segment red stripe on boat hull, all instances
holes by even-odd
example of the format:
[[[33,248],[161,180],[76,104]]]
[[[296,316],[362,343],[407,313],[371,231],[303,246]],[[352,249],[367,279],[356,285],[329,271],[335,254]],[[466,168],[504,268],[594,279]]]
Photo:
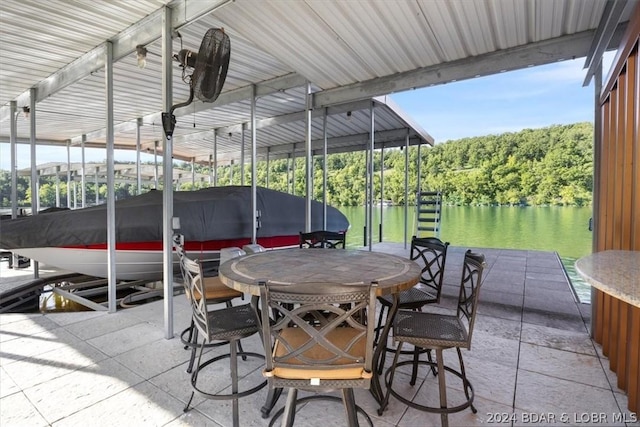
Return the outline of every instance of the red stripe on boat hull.
[[[250,238],[244,238],[240,239],[231,239],[197,242],[199,241],[185,241],[185,250],[190,251],[216,251],[223,248],[234,247],[241,247],[252,242]],[[299,245],[299,235],[289,236],[277,236],[258,238],[257,243],[266,248],[274,248]],[[163,251],[163,241],[151,241],[147,242],[116,242],[116,250],[121,251],[131,250],[142,251]],[[94,244],[75,246],[65,246],[65,248],[74,249],[88,249],[107,250],[107,243]]]

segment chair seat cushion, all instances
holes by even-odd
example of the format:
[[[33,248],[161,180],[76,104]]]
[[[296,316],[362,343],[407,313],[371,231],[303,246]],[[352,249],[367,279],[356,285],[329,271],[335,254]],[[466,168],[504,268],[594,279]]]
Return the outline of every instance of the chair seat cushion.
[[[212,277],[204,277],[203,282],[205,293],[205,299],[209,302],[215,303],[217,299],[221,302],[238,297],[244,296],[241,292],[235,290],[227,286],[221,281],[219,277],[216,276]],[[200,298],[200,294],[194,292],[194,297],[199,300]]]
[[[281,366],[274,367],[273,372],[265,375],[291,379],[309,379],[316,378],[328,380],[343,379],[355,379],[370,378],[371,374],[365,371],[364,366],[366,347],[366,341],[363,335],[347,352],[352,356],[357,357],[357,361],[343,357],[335,360],[330,359],[336,356],[334,352],[329,351],[317,343],[297,357],[288,358],[283,362],[294,366],[285,367]],[[361,331],[348,327],[339,327],[327,333],[326,339],[339,348],[346,351],[348,345]],[[301,328],[292,327],[283,329],[281,336],[283,341],[293,348],[298,348],[306,343],[311,337]],[[274,360],[290,352],[279,339],[274,346]],[[313,361],[311,365],[307,358]],[[358,363],[362,366],[352,366]],[[346,365],[344,368],[339,365]]]
[[[397,314],[394,323],[394,339],[397,341],[407,342],[422,348],[432,348],[467,347],[467,330],[461,321],[458,316],[404,310],[400,310]]]

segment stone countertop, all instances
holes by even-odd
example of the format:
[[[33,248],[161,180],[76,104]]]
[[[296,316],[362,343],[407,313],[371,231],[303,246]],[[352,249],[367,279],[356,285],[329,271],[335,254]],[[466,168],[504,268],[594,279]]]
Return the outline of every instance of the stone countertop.
[[[640,306],[640,251],[608,250],[607,251],[597,252],[579,259],[575,262],[576,271],[592,286],[608,294],[639,308]]]

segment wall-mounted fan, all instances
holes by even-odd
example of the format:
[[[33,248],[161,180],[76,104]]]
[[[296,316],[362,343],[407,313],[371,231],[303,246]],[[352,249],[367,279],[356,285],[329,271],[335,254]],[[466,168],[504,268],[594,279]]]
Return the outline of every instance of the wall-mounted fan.
[[[230,58],[230,40],[223,28],[211,28],[205,33],[198,52],[196,53],[187,49],[183,49],[174,57],[180,64],[183,69],[183,80],[190,85],[190,95],[187,101],[173,105],[169,112],[162,113],[162,119],[164,131],[167,137],[171,138],[175,129],[176,120],[173,114],[175,109],[189,105],[193,101],[194,95],[203,102],[215,102],[221,91],[227,74]],[[190,69],[194,69],[191,75],[186,72]]]

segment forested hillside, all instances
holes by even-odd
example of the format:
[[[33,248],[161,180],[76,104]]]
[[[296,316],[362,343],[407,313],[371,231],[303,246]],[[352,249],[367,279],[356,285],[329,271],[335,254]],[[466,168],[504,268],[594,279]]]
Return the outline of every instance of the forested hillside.
[[[526,129],[520,132],[461,139],[420,149],[420,187],[424,190],[442,190],[446,204],[472,204],[587,205],[591,203],[592,186],[593,126],[589,122],[569,125],[560,125],[537,129]],[[365,189],[366,154],[362,152],[329,155],[327,161],[327,199],[330,204],[348,206],[365,204]],[[290,171],[292,163],[285,160],[272,160],[269,165],[269,188],[290,192],[293,185],[296,195],[305,195],[305,179],[304,158],[297,158],[294,173]],[[396,204],[404,204],[404,151],[397,149],[386,149],[384,155],[384,198]],[[417,187],[417,146],[409,149],[409,203],[414,204]],[[42,177],[40,183],[41,207],[54,206],[56,198],[54,179]],[[323,158],[314,157],[314,198],[320,200],[322,195]],[[0,198],[2,207],[10,207],[10,174],[3,170],[0,174]],[[28,178],[18,178],[18,198],[20,206],[30,206]],[[376,198],[380,198],[380,150],[374,154],[374,189]],[[135,183],[127,184],[116,184],[116,198],[122,198],[136,193]],[[267,168],[266,161],[257,164],[258,185],[266,186]],[[229,185],[230,170],[228,166],[218,168],[218,185]],[[240,165],[233,165],[233,184],[241,184]],[[86,200],[95,200],[95,184],[87,183]],[[67,186],[60,186],[61,205],[66,206]],[[245,165],[245,183],[250,184],[250,164]],[[209,174],[208,167],[197,165],[196,172]],[[98,187],[103,202],[106,194],[106,185]],[[190,165],[178,163],[176,167],[190,170]],[[181,190],[191,189],[191,183],[182,185]]]
[[[427,187],[442,189],[448,202],[458,204],[486,204],[575,205],[580,206],[591,203],[593,184],[593,126],[589,123],[580,123],[572,125],[556,126],[539,129],[526,129],[520,132],[464,139],[439,145],[428,151],[423,162],[425,166],[424,183]]]

